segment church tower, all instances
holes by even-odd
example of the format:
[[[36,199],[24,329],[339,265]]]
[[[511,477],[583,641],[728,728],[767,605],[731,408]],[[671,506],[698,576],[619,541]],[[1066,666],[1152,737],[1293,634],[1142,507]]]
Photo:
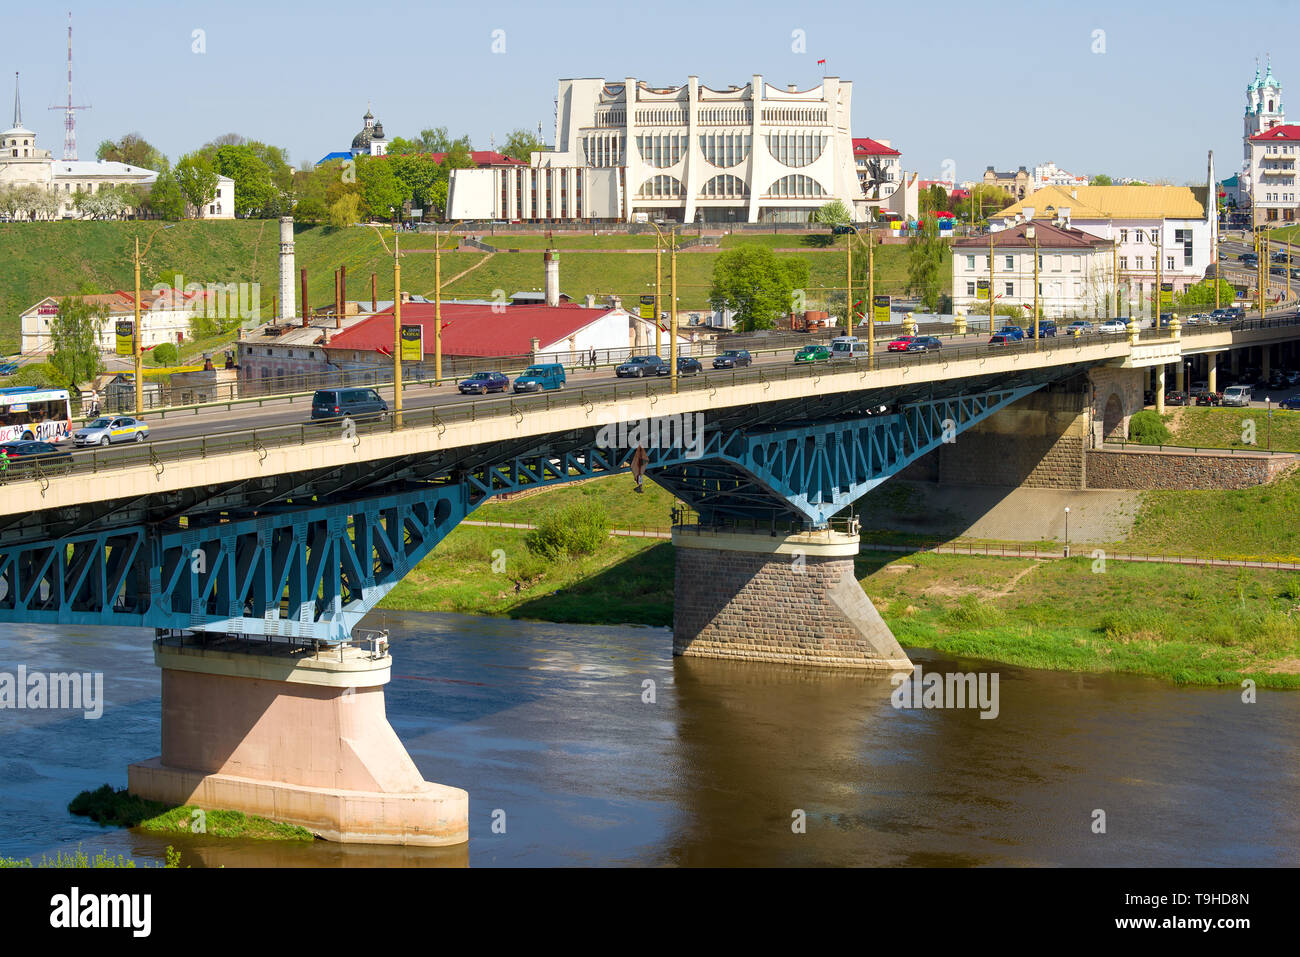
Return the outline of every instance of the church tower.
[[[1261,78],[1258,66],[1253,81],[1246,90],[1247,103],[1243,123],[1243,161],[1239,181],[1239,190],[1243,198],[1252,192],[1251,174],[1252,154],[1251,137],[1274,127],[1284,125],[1285,119],[1281,85],[1271,73],[1271,57],[1266,63],[1265,75]]]

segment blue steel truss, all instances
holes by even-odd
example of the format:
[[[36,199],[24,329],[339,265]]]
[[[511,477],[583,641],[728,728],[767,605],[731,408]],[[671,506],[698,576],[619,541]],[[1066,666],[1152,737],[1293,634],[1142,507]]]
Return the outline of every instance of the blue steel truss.
[[[345,640],[359,620],[480,503],[495,495],[629,470],[633,447],[600,447],[590,442],[566,451],[538,451],[465,472],[460,478],[339,504],[305,503],[273,507],[211,525],[162,529],[141,524],[61,539],[0,547],[0,621],[152,627],[330,642]],[[647,441],[647,474],[693,505],[702,516],[794,514],[817,526],[905,466],[982,419],[1040,387],[1025,386],[905,405],[893,413],[750,432],[742,429],[704,433],[697,448],[661,447]]]

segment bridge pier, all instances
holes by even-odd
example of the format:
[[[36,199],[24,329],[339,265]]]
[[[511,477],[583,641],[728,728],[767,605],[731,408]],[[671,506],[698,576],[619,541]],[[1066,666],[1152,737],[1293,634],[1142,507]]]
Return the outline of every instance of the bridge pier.
[[[908,670],[913,666],[855,577],[853,561],[859,550],[859,536],[827,529],[788,535],[678,525],[673,531],[676,564],[674,600],[673,652],[677,655],[863,669]]]
[[[130,793],[169,804],[241,811],[304,827],[326,839],[347,844],[452,845],[468,841],[468,796],[465,790],[426,782],[386,719],[383,686],[390,680],[391,658],[346,644],[317,652],[287,643],[230,639],[204,643],[189,636],[154,641],[155,662],[162,668],[162,755],[127,768]]]

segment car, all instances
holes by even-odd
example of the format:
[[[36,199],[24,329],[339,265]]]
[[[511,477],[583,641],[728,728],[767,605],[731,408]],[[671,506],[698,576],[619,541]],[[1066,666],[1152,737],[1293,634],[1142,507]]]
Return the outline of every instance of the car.
[[[693,357],[683,356],[677,357],[677,370],[679,375],[684,374],[692,374],[702,372],[703,368],[699,360]],[[663,376],[668,376],[671,372],[671,363],[664,363],[660,368],[657,374]]]
[[[1119,319],[1110,319],[1101,322],[1098,327],[1098,331],[1102,333],[1126,333],[1128,329],[1127,323]]]
[[[1185,406],[1190,404],[1190,398],[1187,392],[1174,391],[1170,391],[1165,393],[1165,405],[1170,406]]]
[[[1148,390],[1144,390],[1143,397],[1143,402],[1144,406],[1150,406],[1155,404],[1156,398],[1156,394],[1154,390]]]
[[[1275,264],[1287,264],[1289,261],[1289,257],[1287,251],[1282,251],[1280,252],[1274,252],[1271,257],[1271,261]]]
[[[631,356],[626,362],[619,365],[615,368],[616,377],[643,377],[649,375],[658,375],[661,367],[668,365],[663,358],[657,355]]]
[[[1189,394],[1195,405],[1200,406],[1217,406],[1221,404],[1222,398],[1221,393],[1211,392],[1206,385],[1194,385]]]
[[[832,354],[829,346],[819,345],[807,345],[803,347],[794,355],[794,363],[812,363],[829,360]]]
[[[752,361],[750,353],[746,350],[727,350],[717,355],[713,361],[713,368],[718,369],[734,368],[751,365]]]
[[[1192,325],[1204,324],[1211,321],[1208,313],[1196,313],[1188,316],[1185,320],[1185,324]]]
[[[1225,308],[1219,308],[1212,311],[1209,315],[1209,321],[1214,322],[1232,322],[1231,311]]]
[[[1253,252],[1247,252],[1240,254],[1239,261],[1248,264],[1258,264],[1258,255]]]
[[[484,395],[494,392],[500,392],[504,393],[510,384],[509,377],[503,373],[499,372],[480,371],[473,374],[458,383],[458,391],[464,395]]]
[[[901,335],[887,344],[887,351],[894,352],[906,352],[910,343],[917,337],[908,335]]]
[[[388,412],[388,405],[373,388],[336,388],[318,390],[313,394],[311,420],[335,419],[347,416],[385,416]]]
[[[905,350],[907,352],[928,352],[942,348],[942,343],[937,337],[931,336],[915,336],[908,344]]]
[[[1245,307],[1241,306],[1234,306],[1229,308],[1229,313],[1231,321],[1235,321],[1244,320],[1246,317]]]
[[[85,426],[73,433],[74,444],[80,447],[96,445],[105,446],[112,444],[131,441],[142,442],[148,438],[148,427],[143,421],[126,416],[100,417],[88,422]]]
[[[831,360],[868,358],[870,354],[870,342],[851,336],[843,336],[832,339],[831,344]]]
[[[1038,327],[1038,338],[1056,337],[1058,331],[1055,322],[1048,320],[1039,320]],[[1033,338],[1035,334],[1034,326],[1032,324],[1026,327],[1026,333],[1028,337]]]
[[[1093,325],[1089,322],[1080,320],[1070,323],[1066,330],[1067,334],[1076,336],[1093,333]]]
[[[530,366],[520,375],[516,378],[513,384],[514,393],[546,391],[562,389],[566,381],[566,375],[563,365],[559,363],[544,363]]]
[[[72,464],[72,453],[65,449],[61,449],[51,443],[33,440],[16,440],[0,444],[0,473],[12,472],[21,469],[35,471],[69,471]]]
[[[1251,401],[1253,389],[1248,385],[1231,385],[1224,390],[1221,397],[1221,404],[1226,407],[1247,407]]]
[[[1170,323],[1173,319],[1173,313],[1160,313],[1157,323],[1153,323],[1153,328],[1165,328],[1169,327]]]
[[[988,341],[988,345],[1006,345],[1017,340],[1014,339],[1001,333],[994,333]]]
[[[1005,325],[997,331],[997,334],[1003,335],[1014,341],[1022,340],[1025,336],[1024,329],[1019,326],[1013,325]]]
[[[1284,374],[1285,379],[1288,386],[1293,386],[1300,383],[1300,370],[1296,370],[1287,370]]]
[[[1278,408],[1293,411],[1300,411],[1300,396],[1292,396],[1282,399],[1278,403]]]

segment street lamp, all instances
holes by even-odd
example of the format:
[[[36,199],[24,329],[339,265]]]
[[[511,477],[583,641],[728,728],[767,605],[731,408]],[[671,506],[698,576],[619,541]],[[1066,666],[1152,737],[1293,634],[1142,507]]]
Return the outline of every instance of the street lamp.
[[[441,279],[440,256],[442,245],[442,235],[435,230],[435,335],[434,339],[435,351],[435,384],[439,384],[442,377],[441,318]],[[458,221],[444,234],[449,238],[464,222]]]
[[[1066,506],[1064,509],[1065,519],[1065,542],[1063,554],[1063,557],[1068,558],[1069,556],[1069,523],[1070,507]]]
[[[394,425],[400,429],[402,425],[403,373],[401,355],[402,340],[401,335],[401,319],[399,241],[398,230],[394,226],[394,247],[393,251],[394,271],[394,342],[392,355],[393,361],[394,396]],[[371,224],[379,237],[382,245],[388,249],[378,228]]]
[[[141,322],[141,287],[140,268],[141,258],[147,254],[153,240],[159,231],[170,229],[173,223],[156,227],[150,235],[143,253],[140,249],[138,237],[135,237],[134,270],[135,293],[134,300],[133,347],[135,388],[135,413],[137,417],[143,416],[143,400],[142,345]]]
[[[870,311],[873,307],[874,299],[874,241],[869,228],[865,242],[868,250],[868,290],[864,312],[864,316],[868,333],[867,339],[868,349],[868,365],[874,365],[874,346],[875,336],[872,316]],[[847,302],[847,335],[852,337],[853,309],[852,286],[852,245],[854,237],[863,240],[858,228],[851,223],[846,227],[852,231],[847,241],[848,267],[846,296]]]
[[[1040,346],[1039,301],[1039,268],[1038,241],[1035,227],[1031,225],[1026,228],[1025,234],[1026,238],[1032,240],[1033,246],[1034,281],[1033,279],[1034,304],[1033,308],[1035,348]]]
[[[678,386],[677,351],[677,332],[678,328],[677,309],[676,230],[680,227],[676,223],[670,227],[668,235],[670,254],[670,270],[671,274],[670,293],[670,327],[669,331],[670,373],[671,391],[676,394]],[[659,355],[660,343],[659,308],[659,299],[657,293],[655,308],[656,355]],[[657,241],[657,258],[656,262],[657,286],[661,283],[659,260],[659,246]],[[659,240],[663,240],[663,233],[658,224],[652,221],[651,225],[655,228]]]

